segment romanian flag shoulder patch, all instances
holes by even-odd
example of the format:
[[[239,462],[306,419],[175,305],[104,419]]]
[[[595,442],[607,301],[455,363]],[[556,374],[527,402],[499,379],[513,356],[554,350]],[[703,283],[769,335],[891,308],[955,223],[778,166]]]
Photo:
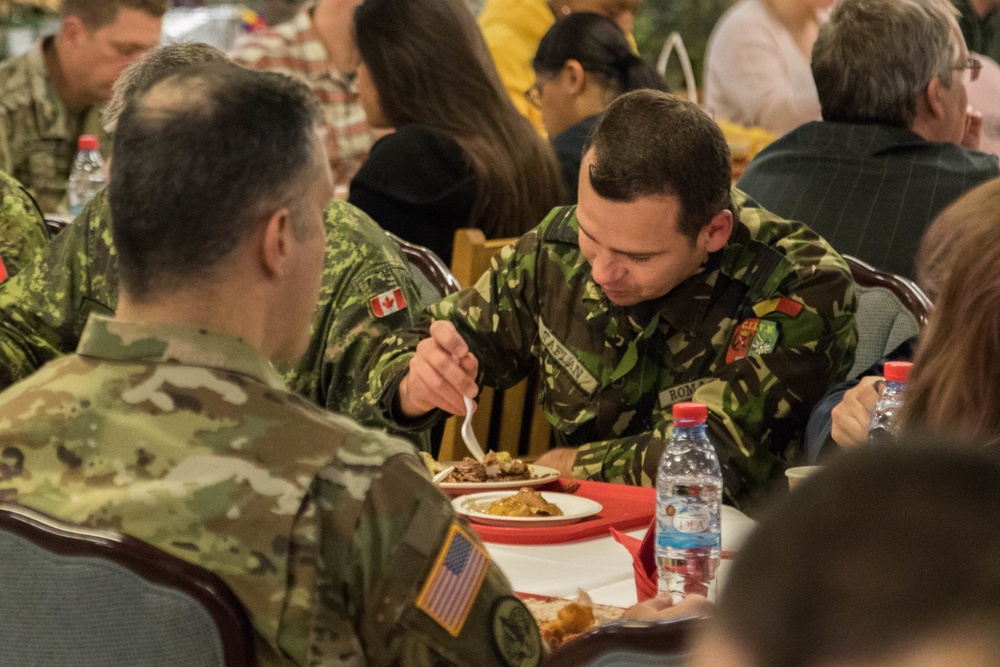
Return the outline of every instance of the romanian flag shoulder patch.
[[[490,559],[484,548],[475,542],[467,530],[457,524],[452,524],[441,551],[418,596],[416,606],[429,616],[452,636],[458,636],[470,612],[488,570]]]

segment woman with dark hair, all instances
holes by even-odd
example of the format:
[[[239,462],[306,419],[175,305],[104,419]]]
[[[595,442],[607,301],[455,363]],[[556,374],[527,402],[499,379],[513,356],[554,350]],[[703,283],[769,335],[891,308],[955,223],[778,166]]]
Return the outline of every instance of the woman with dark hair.
[[[527,93],[528,99],[541,109],[542,121],[561,165],[570,200],[576,202],[579,172],[585,139],[600,113],[619,95],[640,88],[666,89],[666,84],[654,68],[635,55],[623,31],[613,22],[601,14],[579,11],[559,20],[542,38],[533,61],[536,83]]]
[[[925,277],[940,292],[935,301],[936,306],[925,331],[921,334],[900,417],[903,428],[916,432],[948,433],[967,438],[1000,440],[1000,375],[994,362],[1000,355],[1000,258],[1000,179],[993,179],[968,193],[947,209],[927,233],[926,238],[949,237],[931,252],[954,258],[946,270]],[[961,235],[950,234],[944,225],[964,221]],[[929,254],[922,246],[921,258]]]
[[[455,231],[459,227],[480,227],[488,238],[519,236],[538,224],[553,207],[565,200],[557,164],[551,150],[512,105],[494,69],[474,19],[461,0],[367,0],[355,9],[356,40],[362,61],[358,69],[358,88],[371,126],[396,130],[375,143],[368,158],[351,183],[349,199],[386,229],[411,242],[428,247],[449,263]]]

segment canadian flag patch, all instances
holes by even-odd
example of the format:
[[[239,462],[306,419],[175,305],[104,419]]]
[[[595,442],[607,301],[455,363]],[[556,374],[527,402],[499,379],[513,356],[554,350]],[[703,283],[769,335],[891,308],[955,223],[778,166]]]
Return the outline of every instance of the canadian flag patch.
[[[370,302],[373,313],[377,318],[381,318],[397,312],[407,307],[407,302],[401,288],[397,288],[393,290],[385,292],[373,298]]]
[[[0,283],[4,282],[8,277],[8,273],[4,263],[2,257],[0,257]]]

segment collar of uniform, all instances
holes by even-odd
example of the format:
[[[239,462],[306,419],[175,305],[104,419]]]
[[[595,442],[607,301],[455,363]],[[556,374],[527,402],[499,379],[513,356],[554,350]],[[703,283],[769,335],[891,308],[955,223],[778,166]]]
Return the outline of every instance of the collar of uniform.
[[[35,120],[39,136],[44,139],[65,139],[67,131],[67,120],[65,107],[51,83],[46,69],[43,49],[53,41],[54,37],[50,35],[36,41],[26,55],[26,61],[28,68],[31,99],[40,101],[45,100],[47,104],[34,104],[35,114]]]
[[[719,251],[711,254],[696,274],[688,278],[666,295],[657,300],[651,301],[659,315],[673,327],[690,335],[694,335],[698,326],[705,317],[719,273],[723,251]]]
[[[145,324],[118,321],[99,315],[90,315],[76,351],[79,355],[112,360],[160,363],[173,363],[210,368],[238,373],[252,377],[273,389],[286,390],[285,384],[270,362],[248,343],[237,337],[181,325]]]

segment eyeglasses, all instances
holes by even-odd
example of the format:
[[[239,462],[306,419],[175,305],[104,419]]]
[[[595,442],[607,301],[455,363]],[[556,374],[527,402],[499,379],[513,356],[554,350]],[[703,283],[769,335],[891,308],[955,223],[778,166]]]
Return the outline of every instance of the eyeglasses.
[[[541,92],[538,84],[536,81],[524,94],[525,98],[530,104],[536,108],[541,108]]]
[[[977,80],[981,71],[983,66],[981,61],[979,59],[972,57],[968,57],[963,65],[958,66],[951,68],[954,70],[969,70],[968,81],[973,82]]]

